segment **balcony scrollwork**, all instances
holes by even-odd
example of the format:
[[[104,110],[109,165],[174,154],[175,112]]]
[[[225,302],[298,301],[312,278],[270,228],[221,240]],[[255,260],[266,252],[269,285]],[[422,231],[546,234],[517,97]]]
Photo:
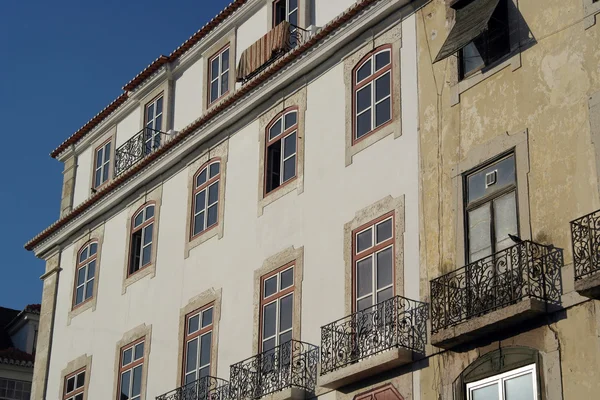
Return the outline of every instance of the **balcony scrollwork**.
[[[462,268],[439,277],[430,282],[432,334],[470,319],[484,315],[527,299],[536,299],[548,304],[560,304],[562,290],[561,271],[563,264],[563,251],[551,245],[544,245],[529,241],[524,241],[492,255],[471,263]]]
[[[169,134],[150,128],[144,128],[122,145],[117,148],[115,156],[115,177],[120,175],[144,158],[158,149],[168,141]]]
[[[600,210],[598,210],[575,220],[571,222],[571,228],[573,252],[575,275],[575,280],[580,280],[600,271]]]
[[[426,323],[428,316],[427,304],[399,296],[395,297],[326,325],[321,328],[321,376],[347,365],[393,348],[403,348],[419,353],[424,353],[427,337]]]
[[[290,388],[297,388],[302,389],[309,393],[314,393],[317,377],[317,368],[319,357],[319,347],[300,341],[292,340],[270,349],[238,363],[231,365],[230,370],[230,391],[231,399],[258,399],[266,395]]]
[[[229,383],[222,379],[210,376],[206,376],[164,394],[156,397],[156,400],[229,400]]]

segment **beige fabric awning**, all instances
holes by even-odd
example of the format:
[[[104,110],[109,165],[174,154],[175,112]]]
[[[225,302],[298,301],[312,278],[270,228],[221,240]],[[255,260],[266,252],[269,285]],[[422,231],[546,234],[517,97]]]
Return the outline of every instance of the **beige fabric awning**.
[[[248,76],[265,64],[277,53],[288,49],[290,41],[290,25],[286,20],[275,27],[247,49],[243,51],[237,70],[237,82],[243,81]]]

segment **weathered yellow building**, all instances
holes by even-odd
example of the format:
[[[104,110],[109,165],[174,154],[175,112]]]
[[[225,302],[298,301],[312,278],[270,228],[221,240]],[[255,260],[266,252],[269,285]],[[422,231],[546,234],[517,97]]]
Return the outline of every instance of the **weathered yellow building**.
[[[422,300],[431,303],[431,343],[420,375],[421,399],[600,399],[600,302],[591,299],[599,278],[600,215],[589,214],[600,208],[600,0],[433,0],[418,11],[419,83],[421,176],[421,286]]]

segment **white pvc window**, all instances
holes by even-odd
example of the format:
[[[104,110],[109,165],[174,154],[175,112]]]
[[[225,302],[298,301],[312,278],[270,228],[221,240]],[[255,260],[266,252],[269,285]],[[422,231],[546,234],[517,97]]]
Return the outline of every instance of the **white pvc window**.
[[[133,220],[131,239],[129,274],[130,275],[151,263],[152,253],[153,237],[154,223],[155,207],[152,203],[138,212]]]
[[[89,299],[93,296],[95,273],[97,261],[98,242],[92,242],[87,245],[79,252],[77,272],[76,274],[75,295],[74,304],[78,305]]]
[[[297,110],[292,110],[280,116],[270,126],[267,131],[266,168],[266,193],[273,191],[296,176],[297,171],[297,144],[298,114]]]
[[[202,378],[210,375],[211,351],[213,320],[213,306],[198,311],[190,315],[187,319],[185,341],[186,341],[185,368],[185,383],[186,385]]]
[[[467,400],[538,400],[537,390],[536,369],[535,363],[531,365],[520,368],[498,375],[475,382],[467,384]]]
[[[229,91],[229,63],[230,51],[228,46],[211,59],[210,64],[210,103],[212,103]]]
[[[121,353],[120,376],[120,400],[140,400],[142,389],[142,374],[144,366],[144,340],[124,348]]]
[[[94,188],[98,187],[105,183],[109,178],[110,157],[111,151],[111,143],[110,141],[96,149],[94,172]]]
[[[163,96],[161,95],[149,103],[145,106],[145,124],[144,147],[145,155],[160,147],[161,141],[162,122],[163,116]]]
[[[194,178],[193,206],[192,225],[191,237],[193,238],[208,229],[218,224],[218,207],[219,195],[220,173],[220,161],[215,161],[203,168]]]
[[[261,329],[262,337],[262,352],[268,351],[291,340],[292,338],[293,316],[294,288],[294,265],[263,280],[262,297],[261,301],[262,313],[262,325]]]

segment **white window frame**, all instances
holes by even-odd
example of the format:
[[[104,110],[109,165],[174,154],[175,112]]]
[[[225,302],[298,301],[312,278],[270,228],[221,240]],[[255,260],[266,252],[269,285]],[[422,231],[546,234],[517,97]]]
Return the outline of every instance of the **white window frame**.
[[[217,159],[211,162],[199,171],[194,177],[194,189],[192,209],[191,234],[192,239],[198,236],[219,224],[219,212],[218,208],[219,198],[221,166],[220,160]],[[208,225],[208,209],[216,204],[217,210],[217,219],[215,223],[209,226]],[[211,187],[216,185],[218,185],[217,190],[217,200],[209,204],[209,192]],[[198,196],[205,191],[204,207],[196,212],[196,204]],[[196,231],[196,217],[204,211],[203,224],[203,229],[197,232]],[[198,177],[206,170],[206,181],[200,185],[197,185]],[[210,167],[216,164],[219,164],[219,171],[213,176],[211,176]],[[211,183],[211,179],[216,179]],[[204,186],[201,190],[197,189]]]
[[[212,350],[214,322],[215,311],[212,305],[211,306],[204,308],[192,313],[188,316],[186,321],[185,342],[185,361],[183,367],[183,380],[182,384],[186,386],[186,380],[188,375],[194,374],[196,379],[193,382],[201,379],[199,375],[201,370],[208,367],[209,372],[207,376],[211,375]],[[198,343],[195,356],[196,360],[196,368],[192,371],[187,372],[186,369],[187,361],[190,355],[188,351],[188,346],[190,342],[194,341],[195,339]],[[202,350],[202,338],[209,334],[211,335],[211,341],[207,350],[209,353],[209,359],[208,364],[200,365]],[[193,332],[189,333],[189,321],[197,315],[199,319],[198,324],[198,329]],[[202,321],[204,313],[210,310],[212,313],[211,322],[205,326],[202,326]],[[196,336],[189,340],[188,337],[202,330],[206,330],[205,332]]]
[[[96,149],[95,153],[94,166],[94,173],[93,182],[94,188],[100,187],[110,179],[110,165],[111,159],[110,159],[112,147],[112,140],[110,140],[105,143]],[[96,182],[96,177],[100,175],[100,179],[98,185]],[[108,165],[106,176],[104,173],[104,168]],[[101,159],[101,163],[98,167],[98,160]],[[102,157],[99,157],[100,152]]]
[[[291,292],[285,295],[277,297],[270,302],[262,304],[261,316],[261,320],[260,322],[263,328],[261,331],[261,351],[264,352],[264,343],[269,340],[275,339],[275,344],[273,348],[276,348],[282,344],[278,341],[281,335],[289,332],[293,332],[293,318],[294,308],[293,306],[295,289],[295,278],[294,273],[295,263],[289,267],[263,279],[262,286],[262,294],[263,300],[269,297],[276,296],[282,291],[291,287],[294,288]],[[280,321],[281,301],[285,298],[289,297],[292,296],[292,325],[287,329],[283,331],[280,331]],[[276,302],[275,329],[274,335],[267,337],[264,336],[264,325],[265,311],[266,307]],[[265,296],[265,286],[267,281],[274,278],[276,279],[277,291],[269,296]],[[281,275],[285,272],[292,270],[292,281],[291,285],[281,289]]]
[[[76,269],[75,282],[74,305],[75,307],[80,305],[93,298],[94,296],[94,282],[96,274],[96,270],[98,267],[98,253],[99,245],[97,241],[92,241],[80,250],[78,254],[78,264]],[[82,284],[78,284],[79,272],[83,269],[85,270],[84,281]],[[83,286],[83,296],[81,301],[77,303],[77,290]],[[94,274],[89,278],[89,265],[93,262],[95,263],[94,270]],[[91,296],[87,297],[86,298],[88,283],[92,281],[91,292]],[[88,256],[82,261],[80,261],[81,253],[87,249],[88,251]],[[91,254],[92,249],[92,245],[97,245],[94,254]]]
[[[65,378],[65,387],[64,400],[75,400],[78,398],[84,399],[85,395],[85,375],[87,370],[83,369],[82,371],[74,373],[69,376]],[[68,387],[68,382],[73,378],[73,390],[67,393]],[[77,386],[78,377],[83,374],[83,383],[81,386]]]
[[[146,361],[145,358],[145,338],[144,340],[138,341],[124,347],[121,351],[121,356],[119,368],[119,380],[118,393],[121,394],[123,382],[123,376],[129,371],[129,389],[128,398],[131,400],[140,400],[143,396],[143,392],[144,388],[142,384],[144,378],[144,365]],[[132,398],[134,372],[137,368],[141,368],[142,372],[140,378],[142,382],[140,382],[140,393],[136,398]],[[131,350],[131,361],[127,364],[123,366],[123,355],[127,350]],[[144,346],[141,358],[135,358],[135,349],[140,345]],[[141,359],[142,363],[135,363]],[[130,365],[132,367],[126,367]]]
[[[144,130],[144,148],[145,154],[148,154],[161,146],[160,139],[163,124],[165,103],[164,100],[164,95],[162,93],[145,105],[144,110],[144,119],[145,123]],[[148,108],[152,106],[153,108],[153,117],[149,120],[147,119],[148,113]],[[157,104],[160,99],[162,102],[162,107],[160,113],[157,113]],[[157,126],[156,121],[161,116],[161,122],[160,126]],[[156,141],[156,137],[159,137],[158,146],[155,146]],[[149,135],[146,131],[147,128],[151,129]]]
[[[208,64],[209,72],[208,70],[209,80],[209,96],[208,100],[209,104],[213,104],[230,91],[229,84],[229,74],[227,78],[228,86],[227,91],[222,92],[223,75],[230,72],[230,64],[228,61],[228,66],[226,70],[222,70],[223,64],[223,56],[226,51],[229,51],[227,59],[229,62],[231,53],[230,48],[231,47],[229,44],[211,57]],[[216,58],[218,61],[218,72],[217,77],[212,77],[212,64]],[[212,101],[212,84],[216,81],[218,82],[217,87],[217,97]]]
[[[472,392],[477,389],[496,384],[498,385],[498,399],[505,400],[504,387],[504,382],[510,379],[529,374],[531,375],[533,383],[532,387],[533,389],[533,400],[538,400],[537,373],[536,364],[532,364],[527,366],[516,369],[497,375],[467,384],[466,390],[467,394],[467,400],[472,400]]]
[[[147,205],[134,216],[132,222],[132,230],[130,234],[131,239],[129,257],[132,258],[131,249],[133,242],[133,235],[139,231],[141,231],[141,241],[138,270],[131,272],[132,267],[131,262],[128,268],[128,276],[133,275],[152,263],[152,248],[154,237],[154,225],[156,213],[156,204],[152,203]],[[144,265],[143,259],[144,249],[150,246],[150,260]],[[144,239],[146,235],[146,231],[152,226],[152,234],[149,243],[144,243]],[[141,223],[136,225],[135,221],[140,214],[142,215],[142,219]],[[154,209],[151,217],[147,217],[147,212],[150,207]],[[148,220],[152,220],[151,222],[147,223]],[[142,228],[138,227],[142,226]]]
[[[298,136],[299,114],[297,109],[292,109],[282,115],[271,123],[267,129],[265,160],[267,164],[269,162],[268,155],[269,148],[278,141],[281,141],[280,160],[279,186],[267,192],[266,190],[267,186],[265,180],[265,195],[270,193],[278,189],[288,182],[297,177],[298,173]],[[294,170],[294,175],[285,180],[285,161],[295,157]],[[287,157],[285,155],[285,150],[286,140],[293,135],[295,135],[295,151]],[[286,134],[285,121],[285,117],[291,114],[296,114],[296,123],[290,129],[295,128]],[[281,123],[281,132],[275,135],[271,139],[271,129],[280,121]],[[265,173],[268,171],[265,168]],[[267,178],[271,178],[268,175]]]

